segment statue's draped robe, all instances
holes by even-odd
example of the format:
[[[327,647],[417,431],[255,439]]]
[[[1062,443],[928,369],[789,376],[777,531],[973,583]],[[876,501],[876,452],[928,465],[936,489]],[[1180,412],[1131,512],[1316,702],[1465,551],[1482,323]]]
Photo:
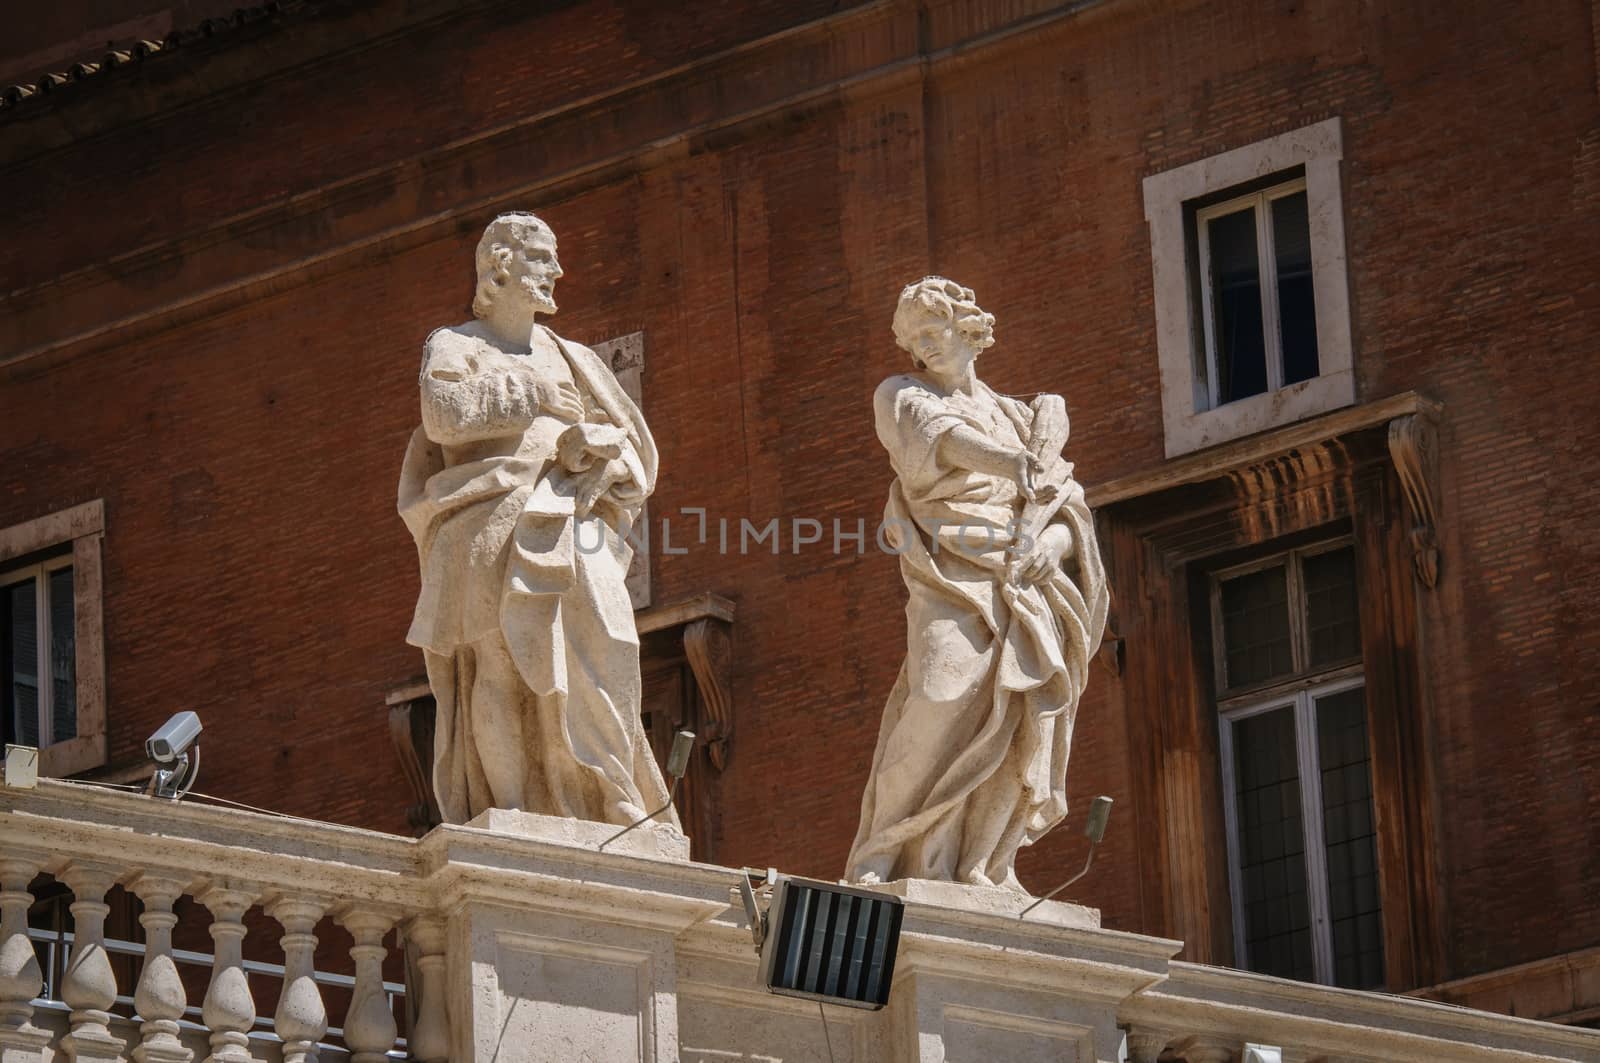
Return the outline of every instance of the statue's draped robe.
[[[422,374],[423,423],[410,440],[400,480],[399,510],[418,545],[423,583],[407,640],[422,649],[436,703],[434,783],[443,820],[463,823],[487,808],[504,807],[598,821],[620,822],[667,804],[666,791],[641,725],[638,638],[624,578],[632,553],[623,536],[655,483],[656,447],[638,410],[594,351],[546,332],[567,364],[585,406],[584,421],[620,426],[628,436],[622,457],[632,478],[609,489],[587,518],[575,520],[574,478],[555,461],[554,442],[564,424],[546,415],[529,427],[508,417],[507,380],[520,358],[471,337],[472,325],[431,336]],[[507,445],[473,446],[500,433]],[[469,460],[449,461],[452,447],[465,452]]]
[[[1038,585],[1023,587],[1005,581],[1006,551],[1024,503],[1012,480],[951,467],[940,460],[939,443],[948,431],[962,424],[1008,446],[1028,445],[1037,408],[983,389],[997,401],[1003,417],[990,421],[970,398],[942,394],[914,376],[886,380],[875,397],[875,426],[896,473],[885,512],[885,532],[895,538],[908,595],[908,653],[886,705],[848,870],[851,880],[923,878],[1020,887],[1013,874],[1016,851],[1053,828],[1066,814],[1065,774],[1077,704],[1105,625],[1109,596],[1090,513],[1068,462],[1047,463],[1047,480],[1058,492],[1046,510],[1050,523],[1065,523],[1072,532],[1075,553]]]

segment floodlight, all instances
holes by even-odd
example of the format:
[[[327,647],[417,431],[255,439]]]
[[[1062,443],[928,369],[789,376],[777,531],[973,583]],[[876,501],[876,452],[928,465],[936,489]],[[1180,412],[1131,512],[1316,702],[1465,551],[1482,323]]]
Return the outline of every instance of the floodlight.
[[[1052,898],[1066,888],[1085,876],[1091,868],[1097,846],[1102,840],[1106,830],[1113,801],[1109,796],[1101,795],[1093,800],[1086,822],[1084,834],[1090,839],[1090,847],[1084,866],[1080,872],[1056,887],[1032,903],[1019,914],[1019,919],[1023,918],[1037,906]]]
[[[667,773],[670,777],[666,804],[631,823],[601,843],[598,848],[602,850],[608,845],[672,807],[677,786],[686,773],[695,738],[695,732],[680,729],[674,737],[667,764]]]
[[[772,898],[768,911],[759,911],[756,891],[747,868],[741,878],[741,892],[760,958],[760,978],[771,993],[878,1011],[888,1002],[904,908],[900,898],[874,890],[784,875],[769,869],[760,890]]]

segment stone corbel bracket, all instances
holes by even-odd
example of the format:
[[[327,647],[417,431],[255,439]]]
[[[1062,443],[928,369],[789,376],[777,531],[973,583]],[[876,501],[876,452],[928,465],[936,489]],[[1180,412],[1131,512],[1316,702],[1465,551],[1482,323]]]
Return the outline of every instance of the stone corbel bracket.
[[[725,769],[730,755],[734,724],[732,623],[734,615],[734,602],[717,594],[706,592],[635,613],[636,626],[641,635],[663,630],[680,629],[685,658],[698,686],[702,710],[694,721],[699,740],[704,744],[713,767],[719,772]]]
[[[1433,416],[1425,411],[1394,418],[1388,424],[1388,448],[1403,489],[1413,520],[1411,535],[1415,572],[1422,584],[1431,589],[1437,586],[1440,567],[1440,551],[1437,531],[1439,506],[1437,425]]]
[[[435,720],[432,708],[421,707],[424,700],[431,702],[432,693],[426,679],[417,679],[387,694],[388,719],[391,739],[414,802],[406,809],[407,820],[416,835],[421,836],[442,821],[433,789],[432,774],[434,731]]]
[[[702,735],[711,762],[719,773],[726,768],[733,727],[733,708],[731,684],[732,646],[730,625],[725,621],[711,616],[689,623],[684,629],[683,642],[686,657],[700,690],[705,715],[700,721]]]

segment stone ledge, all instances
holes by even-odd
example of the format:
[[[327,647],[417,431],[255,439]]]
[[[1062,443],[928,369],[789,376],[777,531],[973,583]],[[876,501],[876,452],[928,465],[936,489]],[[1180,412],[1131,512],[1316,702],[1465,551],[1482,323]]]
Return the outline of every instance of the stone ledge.
[[[902,879],[866,887],[897,896],[912,904],[993,915],[1019,917],[1037,898],[999,887],[981,887],[960,883],[918,879]],[[1098,909],[1067,902],[1050,900],[1040,904],[1027,915],[1027,922],[1097,930],[1101,926],[1101,915]]]
[[[621,826],[504,809],[490,809],[470,820],[465,826],[577,848],[582,850],[687,862],[691,845],[687,836],[669,823],[646,822],[619,837]]]

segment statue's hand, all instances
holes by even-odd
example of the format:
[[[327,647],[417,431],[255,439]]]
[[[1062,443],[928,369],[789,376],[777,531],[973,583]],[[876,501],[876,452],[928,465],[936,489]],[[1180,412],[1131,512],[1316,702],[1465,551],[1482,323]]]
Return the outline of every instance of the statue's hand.
[[[566,382],[555,382],[531,377],[524,385],[531,389],[531,397],[537,413],[547,414],[569,422],[581,422],[584,412],[581,397],[575,386]]]
[[[1070,528],[1061,524],[1051,524],[1043,531],[1028,554],[1015,563],[1012,577],[1014,581],[1025,586],[1037,584],[1049,578],[1073,552],[1073,538]]]
[[[1024,498],[1031,503],[1036,498],[1036,479],[1040,471],[1041,465],[1038,458],[1026,449],[1018,449],[1011,457],[1011,477],[1017,484]]]
[[[557,457],[562,466],[571,472],[579,472],[589,469],[596,460],[609,461],[621,456],[628,434],[617,426],[589,423],[578,423],[564,430],[557,441]]]

